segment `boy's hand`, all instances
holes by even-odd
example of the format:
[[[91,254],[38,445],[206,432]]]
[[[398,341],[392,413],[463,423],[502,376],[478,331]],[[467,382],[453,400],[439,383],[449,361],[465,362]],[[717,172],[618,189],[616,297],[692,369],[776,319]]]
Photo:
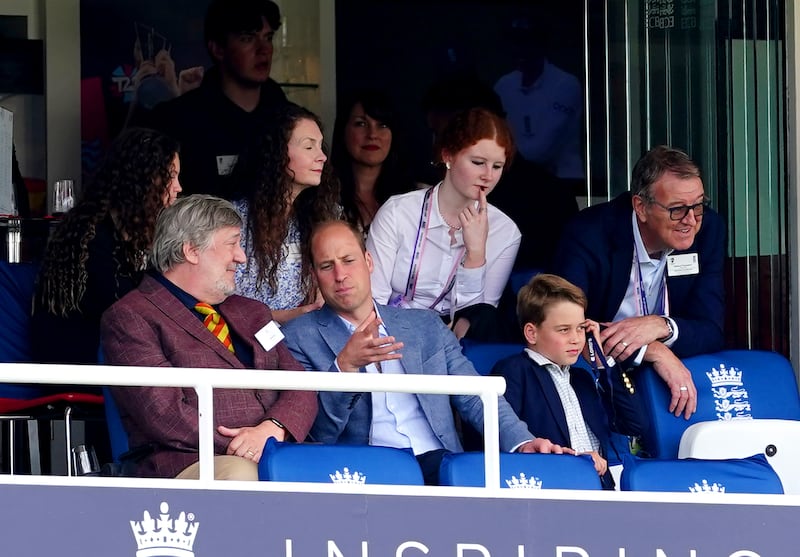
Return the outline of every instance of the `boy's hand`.
[[[592,451],[585,453],[580,453],[590,455],[593,461],[595,469],[599,476],[603,476],[608,469],[608,465],[607,460],[600,455],[597,451]]]

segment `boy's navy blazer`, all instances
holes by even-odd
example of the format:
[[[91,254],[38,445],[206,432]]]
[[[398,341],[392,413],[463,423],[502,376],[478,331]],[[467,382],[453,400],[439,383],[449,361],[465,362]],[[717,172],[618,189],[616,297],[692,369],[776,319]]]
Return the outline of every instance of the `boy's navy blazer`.
[[[504,397],[515,412],[535,436],[547,438],[554,443],[572,448],[565,412],[554,382],[547,369],[533,361],[526,352],[522,352],[499,361],[492,370],[491,374],[505,377],[507,387]],[[592,376],[589,371],[579,368],[571,368],[570,373],[570,382],[577,396],[585,422],[599,440],[602,447],[607,447],[609,440],[609,424]]]
[[[547,437],[554,443],[570,445],[566,418],[561,401],[552,378],[547,370],[534,362],[525,351],[498,361],[492,369],[491,374],[503,376],[506,380],[507,388],[504,397],[514,411],[534,435]],[[647,434],[649,422],[639,391],[632,395],[623,383],[619,368],[613,368],[609,371],[600,369],[599,382],[602,390],[598,392],[593,373],[583,367],[572,366],[570,370],[570,382],[578,398],[585,420],[605,448],[609,438],[609,430],[628,436],[641,436]]]
[[[587,208],[574,217],[566,226],[557,250],[552,272],[565,278],[583,290],[588,298],[587,317],[600,322],[612,322],[628,288],[633,258],[632,200],[629,193],[625,192],[609,202]],[[692,246],[688,250],[672,252],[673,254],[696,253],[698,257],[699,274],[666,278],[669,297],[669,314],[679,326],[679,337],[670,349],[680,358],[721,350],[723,343],[724,306],[723,261],[725,246],[725,226],[721,216],[711,209],[706,209],[700,229]]]

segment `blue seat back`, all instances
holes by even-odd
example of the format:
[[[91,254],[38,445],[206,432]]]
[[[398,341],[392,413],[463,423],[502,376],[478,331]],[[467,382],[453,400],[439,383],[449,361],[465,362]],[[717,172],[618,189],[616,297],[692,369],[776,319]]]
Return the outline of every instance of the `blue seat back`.
[[[104,407],[106,420],[111,446],[112,458],[114,462],[120,462],[120,456],[129,450],[129,442],[127,433],[122,422],[119,410],[109,387],[103,387],[102,391],[104,402]]]
[[[571,455],[520,453],[500,453],[500,488],[575,489],[598,490],[602,489],[601,483],[590,456],[586,455]],[[484,454],[479,452],[445,454],[440,469],[440,481],[442,485],[473,487],[484,487]]]
[[[38,265],[33,263],[10,263],[0,260],[0,306],[4,311],[4,324],[3,333],[0,337],[0,362],[17,363],[29,362],[32,358],[30,347],[30,323],[35,282],[38,269]]]
[[[783,494],[783,489],[780,479],[767,461],[765,455],[759,454],[747,458],[719,460],[685,459],[664,460],[630,457],[626,458],[621,478],[621,489],[628,491],[748,493],[765,494]]]
[[[510,343],[488,343],[465,339],[461,340],[463,354],[472,363],[476,370],[481,375],[488,375],[496,362],[504,358],[521,352],[523,348],[522,344]]]
[[[541,269],[535,268],[528,269],[513,270],[509,278],[508,285],[515,297],[521,288],[527,284],[533,277],[543,272]]]
[[[273,481],[354,484],[424,485],[422,473],[417,461],[410,450],[364,445],[333,445],[282,443],[269,438],[258,466],[260,480]]]
[[[695,423],[706,421],[744,419],[800,419],[800,398],[793,369],[789,361],[777,353],[753,350],[730,350],[711,354],[695,356],[682,360],[692,375],[698,394],[697,412],[688,420],[669,414],[668,409],[671,396],[664,381],[651,369],[643,369],[637,377],[637,387],[642,390],[651,425],[650,430],[643,443],[652,457],[659,458],[677,458],[680,439],[686,428]]]

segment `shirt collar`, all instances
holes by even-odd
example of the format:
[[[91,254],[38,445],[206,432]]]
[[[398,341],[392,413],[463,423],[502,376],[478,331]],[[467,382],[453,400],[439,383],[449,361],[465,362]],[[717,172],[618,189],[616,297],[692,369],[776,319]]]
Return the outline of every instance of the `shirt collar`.
[[[536,363],[543,367],[548,366],[554,366],[558,369],[563,373],[569,373],[570,365],[561,366],[553,362],[549,359],[536,351],[529,348],[525,348],[525,351],[532,360]]]
[[[632,224],[634,240],[634,245],[639,263],[642,264],[651,264],[658,265],[663,258],[673,252],[674,250],[670,248],[662,251],[662,256],[661,260],[652,260],[642,239],[638,220],[635,209],[632,213]]]
[[[381,319],[381,323],[379,327],[379,333],[388,336],[388,334],[384,325],[377,305],[373,298],[373,305],[377,318]],[[337,316],[345,325],[350,333],[353,334],[356,329],[356,325],[355,325],[340,315],[338,313]]]
[[[449,230],[450,226],[446,223],[441,215],[438,200],[438,194],[443,182],[439,182],[434,188],[432,192],[432,207],[429,225],[429,228],[442,227]]]

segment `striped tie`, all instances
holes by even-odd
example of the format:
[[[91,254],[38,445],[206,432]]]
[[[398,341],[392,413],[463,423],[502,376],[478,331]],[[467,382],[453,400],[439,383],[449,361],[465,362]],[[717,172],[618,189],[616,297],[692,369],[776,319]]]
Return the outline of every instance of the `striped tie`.
[[[230,352],[235,353],[228,327],[221,314],[210,305],[206,303],[197,303],[194,309],[201,314],[205,315],[204,324],[208,329]]]

